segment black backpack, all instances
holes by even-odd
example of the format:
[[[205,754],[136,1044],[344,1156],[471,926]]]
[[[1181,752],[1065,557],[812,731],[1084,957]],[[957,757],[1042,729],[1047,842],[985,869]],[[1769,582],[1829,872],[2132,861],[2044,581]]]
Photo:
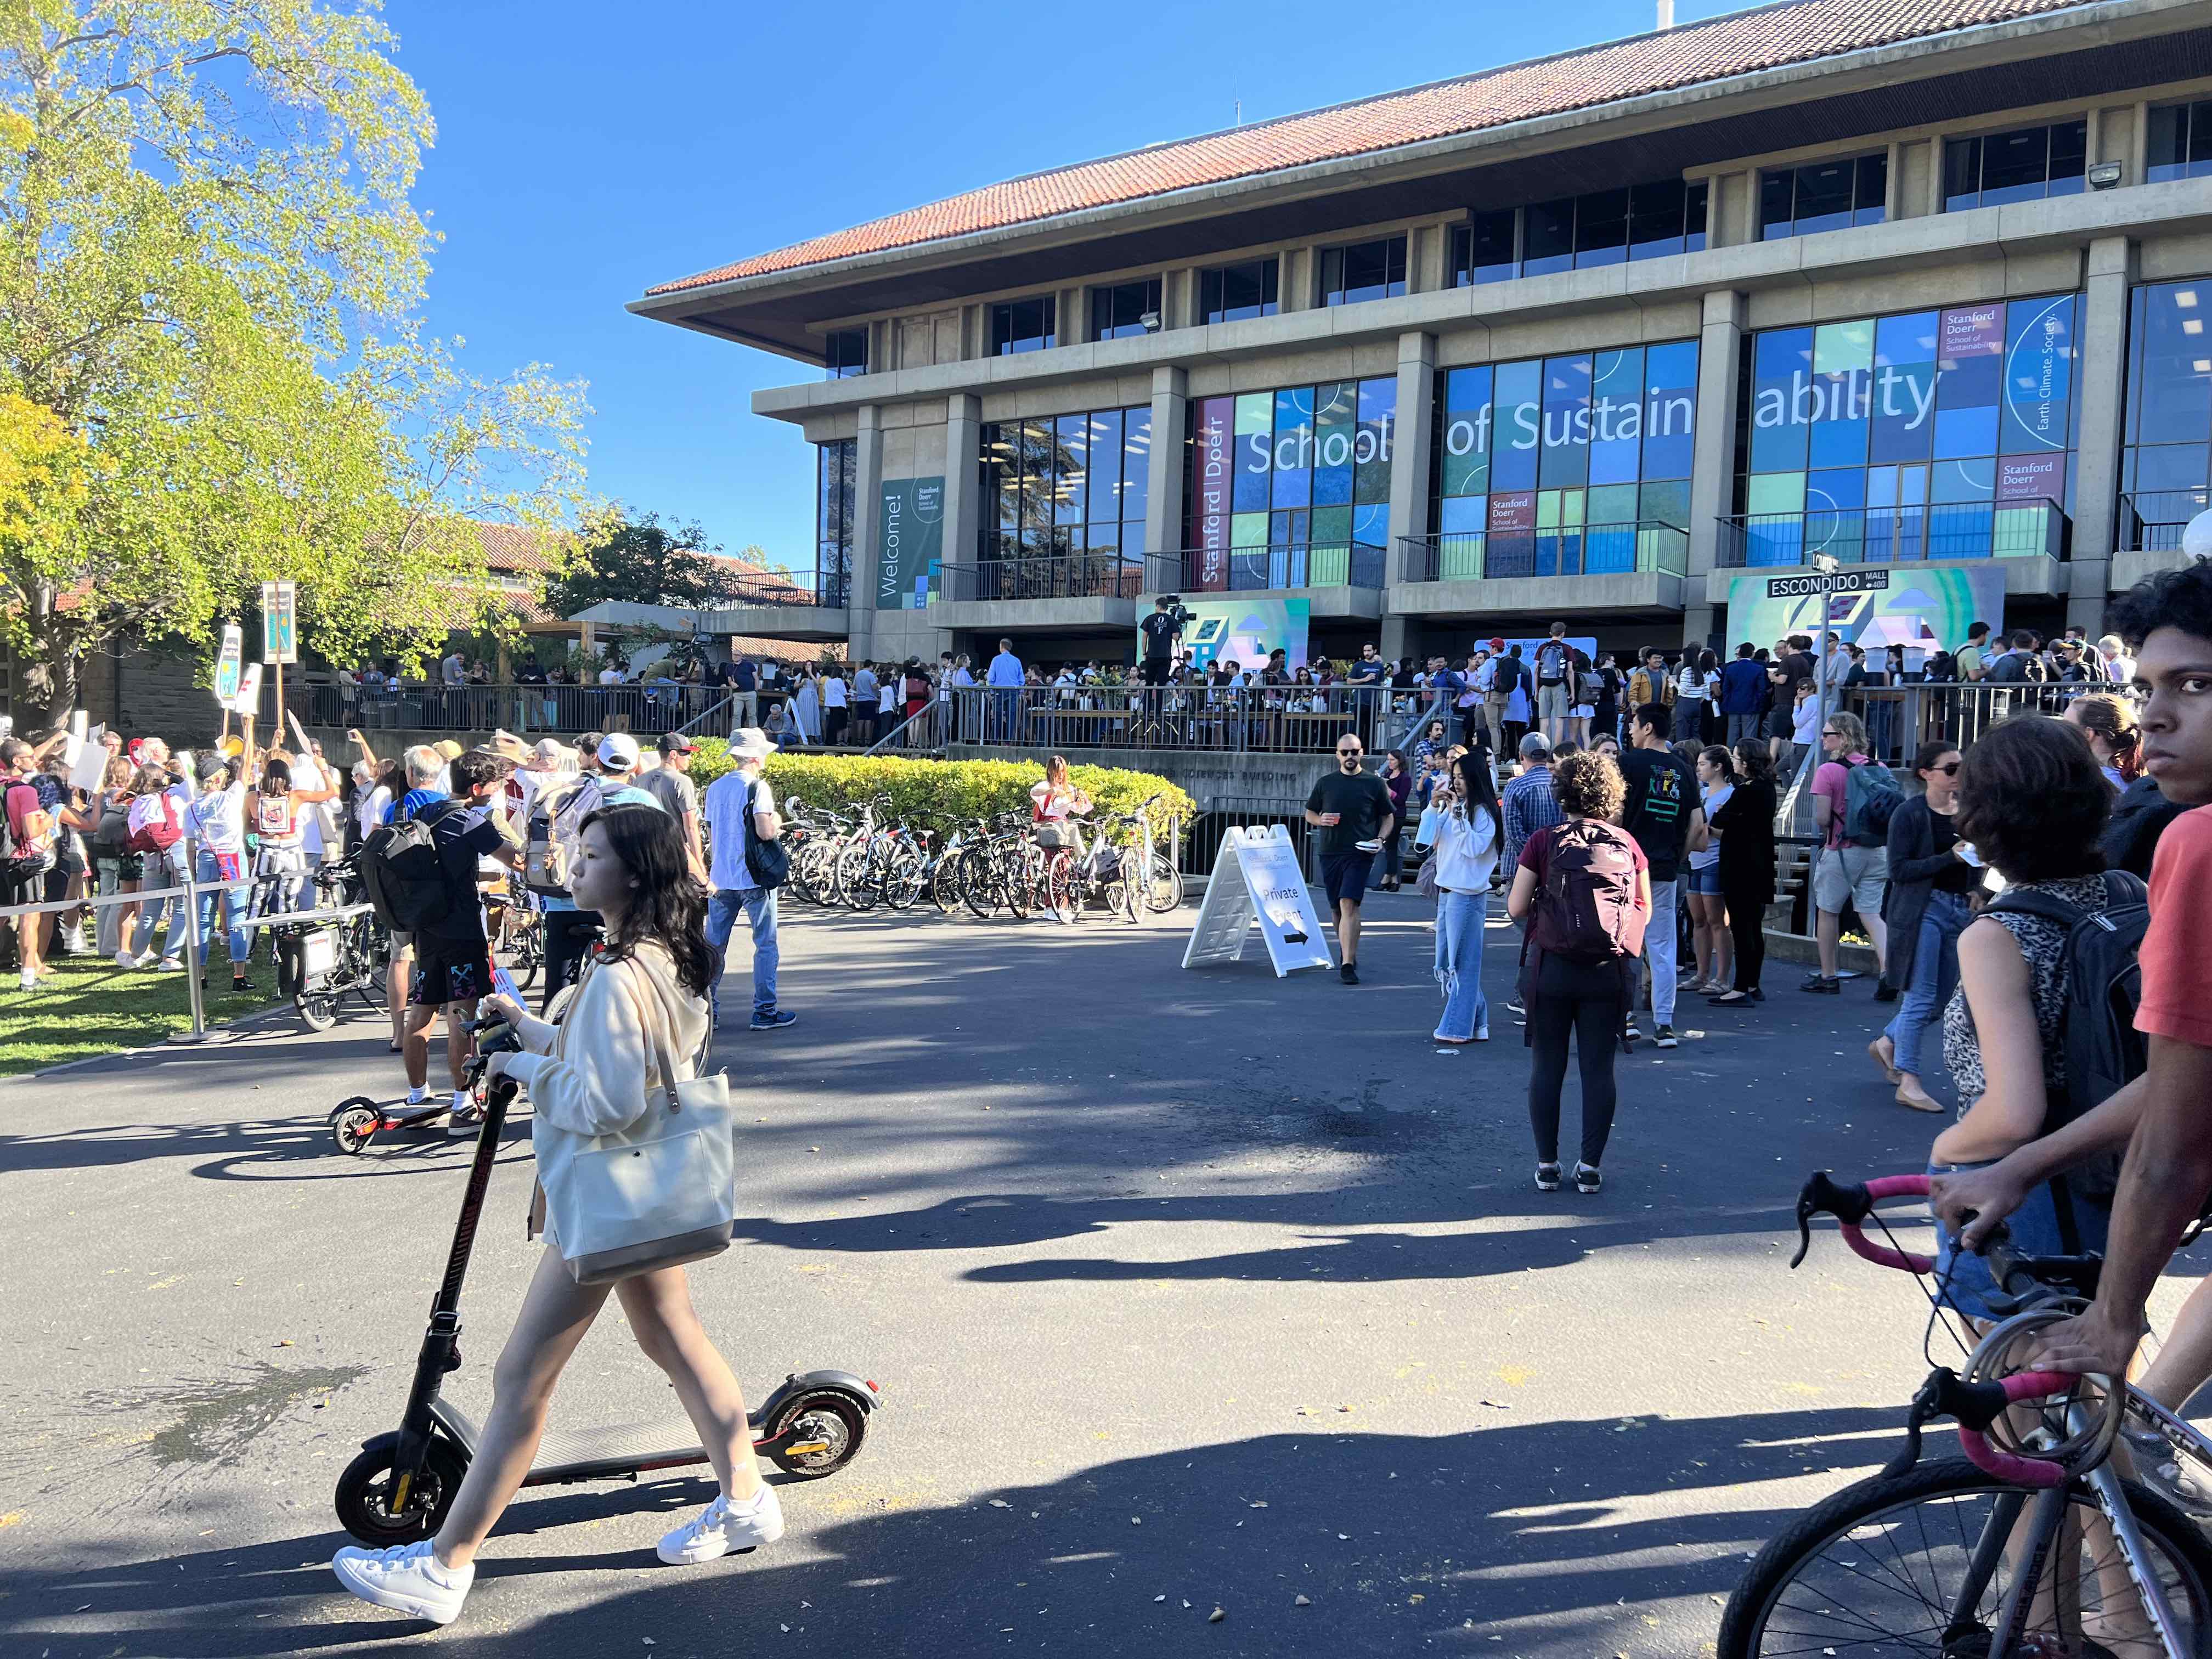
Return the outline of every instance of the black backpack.
[[[1526,666],[1520,659],[1508,656],[1498,659],[1493,681],[1492,690],[1502,694],[1509,693],[1520,684]]]
[[[764,891],[772,891],[786,884],[789,872],[789,855],[780,842],[762,840],[754,825],[753,782],[745,782],[745,799],[741,815],[744,862],[756,885]]]
[[[379,826],[365,839],[357,863],[367,897],[379,921],[389,929],[413,933],[442,922],[453,909],[454,888],[449,861],[434,827],[455,811],[465,811],[458,803],[449,800],[428,804],[414,817]]]
[[[2067,1072],[2067,1086],[2050,1097],[2041,1133],[2047,1134],[2089,1112],[2144,1072],[2148,1045],[2133,1024],[2142,991],[2137,953],[2148,924],[2148,889],[2141,878],[2109,870],[2103,876],[2107,908],[2092,913],[2046,892],[2008,890],[1986,908],[1984,915],[2006,912],[2043,917],[2068,929],[2065,950],[2069,988],[2062,1018],[2061,1041]],[[2071,1168],[2054,1185],[2061,1194],[2109,1208],[2117,1188],[2121,1154],[2107,1152]],[[2061,1224],[2069,1219],[2062,1200]]]

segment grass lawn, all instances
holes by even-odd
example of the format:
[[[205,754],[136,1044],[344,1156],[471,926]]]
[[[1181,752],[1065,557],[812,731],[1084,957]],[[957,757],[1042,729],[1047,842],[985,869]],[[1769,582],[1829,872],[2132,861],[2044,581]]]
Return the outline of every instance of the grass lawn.
[[[18,992],[12,971],[0,980],[0,1075],[38,1070],[73,1060],[145,1046],[191,1026],[189,994],[185,974],[118,969],[112,960],[74,957],[56,962],[54,974],[31,994]],[[207,1024],[211,1028],[274,1002],[273,970],[265,962],[256,962],[252,973],[259,989],[241,996],[230,994],[228,962],[214,961],[204,1005]]]

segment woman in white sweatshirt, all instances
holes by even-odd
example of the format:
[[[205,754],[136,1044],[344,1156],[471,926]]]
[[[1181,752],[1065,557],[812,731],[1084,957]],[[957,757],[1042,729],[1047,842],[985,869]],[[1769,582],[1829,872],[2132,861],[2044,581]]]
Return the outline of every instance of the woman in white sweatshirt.
[[[613,1284],[577,1285],[550,1231],[512,1334],[495,1368],[495,1399],[467,1474],[435,1538],[383,1551],[342,1548],[332,1564],[343,1583],[362,1599],[445,1625],[458,1615],[473,1578],[477,1553],[530,1468],[542,1437],[553,1386],[612,1291],[641,1350],[666,1372],[708,1455],[722,1490],[702,1514],[661,1539],[658,1553],[668,1564],[699,1563],[779,1539],[784,1528],[776,1493],[760,1480],[739,1384],[698,1322],[681,1266],[641,1273]],[[608,940],[601,960],[588,969],[557,1030],[503,995],[487,1000],[520,1033],[528,1052],[494,1055],[489,1070],[520,1079],[534,1103],[533,1138],[617,1133],[644,1118],[662,1084],[653,1054],[660,1046],[683,1080],[708,1036],[710,958],[703,931],[705,893],[688,869],[687,851],[675,819],[655,808],[623,805],[586,816],[571,890],[577,904],[601,915]],[[543,1192],[532,1201],[533,1233],[546,1212]]]
[[[1452,1045],[1488,1041],[1487,1006],[1480,980],[1491,883],[1502,843],[1502,819],[1486,750],[1462,751],[1454,770],[1431,797],[1431,806],[1439,811],[1434,851],[1437,900],[1435,970],[1446,1004],[1432,1040]]]

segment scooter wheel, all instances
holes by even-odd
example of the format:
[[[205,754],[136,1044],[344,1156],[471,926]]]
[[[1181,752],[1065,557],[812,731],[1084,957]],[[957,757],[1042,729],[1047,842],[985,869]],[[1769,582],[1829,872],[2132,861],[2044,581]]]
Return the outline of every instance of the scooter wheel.
[[[374,1101],[366,1097],[356,1097],[342,1103],[330,1115],[328,1121],[338,1151],[348,1155],[356,1155],[368,1147],[382,1115]]]
[[[334,1497],[338,1521],[348,1533],[365,1544],[380,1548],[412,1542],[435,1533],[459,1490],[467,1465],[457,1450],[444,1439],[432,1439],[422,1471],[410,1486],[404,1508],[395,1513],[390,1506],[395,1482],[392,1464],[399,1437],[394,1433],[377,1437],[348,1465],[339,1478]]]
[[[824,1389],[803,1395],[787,1403],[769,1427],[769,1458],[779,1468],[797,1480],[815,1480],[833,1474],[850,1462],[861,1448],[866,1431],[867,1408],[842,1390]]]
[[[336,1000],[327,993],[301,993],[295,998],[295,1009],[305,1025],[311,1030],[318,1032],[327,1031],[337,1024]]]

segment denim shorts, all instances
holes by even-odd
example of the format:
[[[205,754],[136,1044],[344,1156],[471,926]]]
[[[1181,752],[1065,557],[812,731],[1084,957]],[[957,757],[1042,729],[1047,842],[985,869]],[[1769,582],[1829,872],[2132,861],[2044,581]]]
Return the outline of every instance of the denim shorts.
[[[2020,1207],[2007,1218],[2011,1249],[2022,1255],[2050,1255],[2105,1249],[2110,1219],[2108,1209],[2075,1197],[2071,1203],[2076,1236],[2071,1249],[2061,1230],[2054,1188],[2045,1182],[2033,1188]],[[1954,1241],[1939,1228],[1936,1275],[1946,1304],[1959,1312],[1977,1320],[1994,1321],[2008,1316],[1985,1303],[1984,1297],[1997,1289],[1984,1256],[1956,1251]],[[1929,1164],[1930,1176],[1949,1175],[1988,1166],[1984,1164],[1942,1165]]]
[[[1718,866],[1717,862],[1711,866],[1705,867],[1689,866],[1686,869],[1689,893],[1695,895],[1718,896],[1723,892]]]

